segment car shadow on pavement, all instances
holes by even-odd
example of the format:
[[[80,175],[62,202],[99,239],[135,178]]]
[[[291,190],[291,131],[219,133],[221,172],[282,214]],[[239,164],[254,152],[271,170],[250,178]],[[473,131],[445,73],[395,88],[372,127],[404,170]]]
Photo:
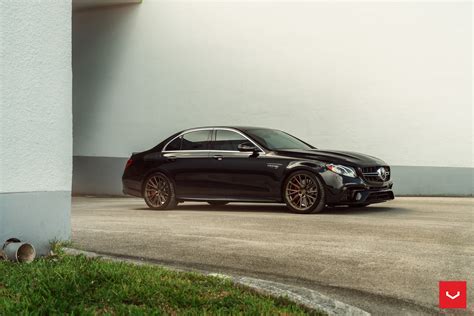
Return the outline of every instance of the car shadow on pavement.
[[[252,212],[275,213],[284,213],[288,212],[287,208],[283,205],[273,204],[230,204],[223,206],[212,206],[204,204],[205,205],[189,205],[183,204],[185,205],[179,205],[178,208],[182,208],[184,210],[200,210],[221,212]]]
[[[223,206],[212,206],[205,204],[190,204],[179,204],[176,208],[169,210],[161,210],[160,212],[191,211],[223,212],[245,212],[268,213],[283,213],[292,214],[284,204],[231,204]],[[342,206],[338,207],[327,207],[322,212],[309,215],[351,215],[392,212],[400,213],[400,211],[404,212],[408,210],[401,208],[397,208],[386,206],[351,207],[353,208]],[[140,210],[157,211],[144,207],[146,208],[137,208],[134,210]]]
[[[397,207],[383,206],[378,206],[372,205],[374,206],[358,207],[348,207],[344,206],[336,207],[326,207],[319,215],[350,215],[378,213],[397,213],[409,211],[406,209]]]
[[[213,206],[205,204],[195,205],[197,204],[186,205],[188,204],[179,204],[176,208],[169,210],[160,210],[160,212],[186,211],[197,211],[220,212],[249,212],[272,213],[286,213],[288,212],[287,208],[283,205],[268,204],[262,204],[258,205],[254,204],[243,205],[241,204],[233,205],[231,204],[223,206]],[[148,208],[137,208],[134,210],[145,210],[156,211]]]

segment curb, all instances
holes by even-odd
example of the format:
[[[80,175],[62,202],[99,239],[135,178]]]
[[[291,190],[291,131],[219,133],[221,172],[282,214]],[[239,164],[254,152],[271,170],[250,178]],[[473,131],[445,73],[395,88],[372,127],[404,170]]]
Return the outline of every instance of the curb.
[[[221,278],[230,279],[235,283],[252,289],[260,293],[270,295],[276,297],[286,297],[294,302],[313,310],[319,310],[331,315],[371,316],[371,314],[363,310],[326,296],[318,292],[304,287],[300,287],[271,281],[248,277],[235,276],[209,272],[199,271],[195,271],[207,275]],[[138,259],[131,259],[123,258],[70,248],[64,248],[65,253],[71,255],[83,255],[89,258],[98,258],[118,262],[125,262],[140,265],[157,265]],[[189,270],[180,269],[172,266],[162,265],[158,265],[174,271],[189,272]]]

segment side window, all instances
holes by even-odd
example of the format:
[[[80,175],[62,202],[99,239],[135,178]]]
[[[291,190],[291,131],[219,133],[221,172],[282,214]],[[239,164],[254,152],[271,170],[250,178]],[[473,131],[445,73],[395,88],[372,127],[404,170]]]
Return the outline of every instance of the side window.
[[[220,150],[227,151],[225,150],[234,151],[238,151],[238,145],[245,142],[249,142],[246,138],[239,134],[235,132],[227,130],[216,130],[216,139],[212,143],[212,150]]]
[[[188,133],[183,135],[182,138],[181,146],[181,150],[207,150],[208,148],[208,143],[210,132],[209,130],[204,130],[200,131],[197,131]]]
[[[165,150],[168,151],[173,151],[180,150],[181,148],[181,143],[182,137],[178,137],[175,139],[166,146]]]

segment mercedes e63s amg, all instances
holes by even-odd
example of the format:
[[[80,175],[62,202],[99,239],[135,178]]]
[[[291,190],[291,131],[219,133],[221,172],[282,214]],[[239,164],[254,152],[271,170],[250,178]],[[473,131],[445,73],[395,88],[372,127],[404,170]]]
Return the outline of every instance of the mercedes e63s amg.
[[[123,176],[123,193],[144,198],[147,205],[153,209],[169,209],[184,201],[206,201],[212,205],[224,205],[230,202],[270,202],[285,203],[291,211],[298,213],[314,213],[322,211],[325,206],[344,205],[360,207],[393,199],[392,184],[390,167],[383,161],[375,157],[351,152],[320,150],[280,130],[254,127],[205,127],[185,130],[171,136],[151,149],[140,153],[134,153],[127,162]]]

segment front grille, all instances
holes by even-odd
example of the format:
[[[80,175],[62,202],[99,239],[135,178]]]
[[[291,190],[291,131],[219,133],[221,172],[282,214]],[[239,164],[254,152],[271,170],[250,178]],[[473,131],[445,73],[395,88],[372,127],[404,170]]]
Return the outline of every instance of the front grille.
[[[362,173],[365,180],[369,182],[384,182],[390,180],[391,176],[391,174],[390,167],[386,166],[375,166],[371,167],[365,167],[361,168]],[[385,168],[386,174],[386,178],[382,179],[379,175],[378,171],[381,167]]]

